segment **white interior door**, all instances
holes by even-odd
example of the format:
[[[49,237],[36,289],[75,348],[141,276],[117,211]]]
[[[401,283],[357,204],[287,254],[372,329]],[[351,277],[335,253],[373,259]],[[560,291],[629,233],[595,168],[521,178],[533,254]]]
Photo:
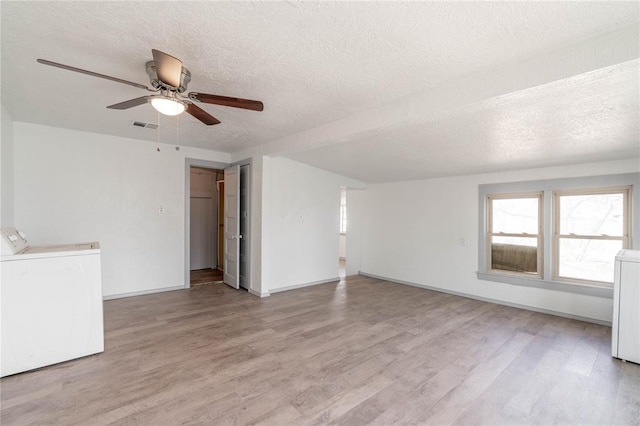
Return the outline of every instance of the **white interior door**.
[[[240,233],[243,237],[240,241],[239,260],[239,284],[241,288],[249,289],[249,273],[250,267],[249,244],[251,237],[249,223],[249,210],[250,200],[249,185],[250,181],[249,176],[249,165],[245,165],[240,167],[240,211],[239,215],[240,219]]]
[[[225,192],[224,215],[225,219],[224,258],[224,282],[230,286],[237,289],[239,288],[239,250],[240,246],[239,242],[242,237],[240,233],[239,207],[240,179],[240,166],[233,166],[224,170]]]

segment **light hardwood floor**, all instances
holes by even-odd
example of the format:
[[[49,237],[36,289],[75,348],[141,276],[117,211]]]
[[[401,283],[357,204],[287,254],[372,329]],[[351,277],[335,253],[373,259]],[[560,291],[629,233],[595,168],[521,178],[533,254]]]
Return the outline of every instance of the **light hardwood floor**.
[[[219,269],[215,268],[216,269],[208,269],[194,270],[190,271],[190,285],[193,286],[215,283],[223,281],[223,271]]]
[[[54,424],[116,425],[231,424],[307,425],[333,423],[347,425],[440,424],[638,424],[640,420],[640,366],[610,358],[610,328],[357,276],[335,283],[280,293],[263,300],[220,284],[198,286],[190,289],[105,302],[105,353],[1,379],[1,425]]]

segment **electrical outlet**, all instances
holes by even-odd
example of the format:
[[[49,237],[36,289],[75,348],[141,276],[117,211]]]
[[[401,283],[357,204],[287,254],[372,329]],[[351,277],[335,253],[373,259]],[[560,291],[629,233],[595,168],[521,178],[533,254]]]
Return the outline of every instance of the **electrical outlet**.
[[[464,237],[460,237],[459,240],[459,245],[461,246],[465,246],[466,244],[465,238]]]
[[[162,214],[165,213],[165,209],[164,205],[160,205],[158,210],[160,214],[161,212]]]

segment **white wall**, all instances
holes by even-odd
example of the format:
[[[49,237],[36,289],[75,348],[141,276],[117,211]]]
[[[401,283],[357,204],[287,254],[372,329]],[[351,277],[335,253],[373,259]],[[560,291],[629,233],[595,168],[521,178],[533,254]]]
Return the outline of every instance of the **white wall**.
[[[365,273],[465,294],[603,321],[611,321],[612,303],[611,299],[477,280],[476,276],[478,257],[478,184],[623,173],[640,171],[638,159],[631,160],[459,177],[372,185],[360,197],[349,194],[349,212],[360,216],[350,220],[350,224],[360,222],[362,227],[355,236],[350,233],[348,251],[354,244],[354,238],[361,238],[360,270]],[[356,261],[354,253],[347,251],[347,265]],[[463,246],[458,242],[463,237],[467,243]]]
[[[267,198],[263,202],[263,289],[272,292],[319,282],[324,282],[338,279],[339,216],[341,186],[365,185],[360,182],[315,168],[283,157],[273,157],[264,163],[265,181],[268,188],[262,195]]]
[[[225,153],[182,147],[177,151],[175,146],[18,122],[14,122],[15,225],[29,235],[31,244],[58,244],[68,242],[100,241],[102,250],[103,295],[110,296],[163,290],[185,286],[185,158],[191,158],[228,163],[231,157]],[[164,213],[159,212],[160,205],[164,206]]]
[[[0,162],[1,187],[0,208],[0,228],[10,227],[14,227],[14,174],[13,159],[14,155],[13,130],[13,122],[3,105],[1,111]]]

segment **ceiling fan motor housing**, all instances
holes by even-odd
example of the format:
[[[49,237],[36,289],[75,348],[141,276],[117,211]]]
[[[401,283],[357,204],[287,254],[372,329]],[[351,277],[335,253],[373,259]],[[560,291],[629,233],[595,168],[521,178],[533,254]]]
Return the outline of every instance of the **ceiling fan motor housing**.
[[[179,87],[173,87],[161,82],[158,78],[156,70],[156,66],[154,61],[148,61],[145,67],[146,71],[149,76],[152,87],[159,89],[174,91],[180,93],[184,93],[187,89],[188,84],[191,79],[191,75],[190,71],[186,68],[182,66],[181,72],[180,83]]]

